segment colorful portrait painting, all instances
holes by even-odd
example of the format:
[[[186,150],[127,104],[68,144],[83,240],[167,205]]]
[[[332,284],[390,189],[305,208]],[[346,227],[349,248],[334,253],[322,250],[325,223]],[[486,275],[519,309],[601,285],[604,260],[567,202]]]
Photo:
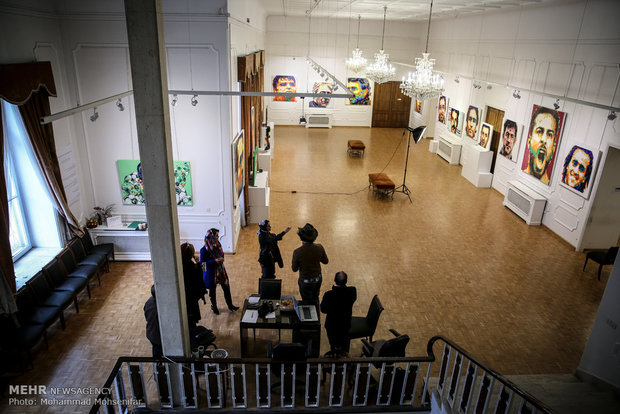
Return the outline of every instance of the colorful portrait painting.
[[[594,178],[596,166],[598,159],[598,152],[583,145],[573,145],[569,150],[564,159],[561,178],[561,184],[565,187],[574,192],[587,199],[589,196]]]
[[[526,146],[521,167],[522,171],[536,178],[545,184],[549,185],[553,170],[556,155],[559,148],[559,143],[563,125],[565,118],[565,113],[533,104],[533,110],[527,136]]]
[[[371,105],[371,89],[369,80],[366,78],[347,78],[347,87],[355,96],[349,99],[348,101],[350,105]]]
[[[479,145],[487,150],[489,149],[491,144],[493,131],[493,126],[490,124],[486,123],[482,123],[480,130],[479,137],[479,141],[478,145]]]
[[[120,181],[122,205],[145,205],[145,200],[143,186],[143,181],[142,167],[139,160],[118,160],[117,165]],[[193,201],[190,166],[190,162],[186,161],[173,161],[176,200],[178,206],[193,206]]]
[[[446,96],[440,96],[438,102],[438,114],[437,121],[443,124],[447,123],[446,122],[447,100]]]
[[[313,93],[318,93],[327,95],[332,94],[333,88],[333,84],[329,82],[315,82],[313,86]],[[314,97],[309,103],[309,107],[316,108],[326,108],[330,102],[330,98],[326,96],[327,97]]]
[[[504,118],[503,129],[500,139],[499,154],[513,162],[516,162],[519,148],[519,134],[521,133],[522,129],[516,122],[507,118]]]
[[[272,84],[273,88],[273,92],[286,93],[296,93],[296,84],[295,77],[291,75],[276,75],[273,79]],[[273,100],[274,101],[296,102],[296,97],[279,96],[275,96]]]
[[[415,111],[416,112],[420,114],[422,113],[422,102],[416,99],[415,101],[415,105],[414,109]]]
[[[235,197],[234,204],[236,205],[243,189],[244,185],[244,134],[242,130],[235,138],[232,144],[233,166],[233,173],[234,193]]]
[[[476,132],[477,132],[480,116],[479,110],[477,107],[469,105],[464,121],[465,125],[465,135],[473,140],[477,141]]]
[[[461,135],[462,121],[462,116],[461,118],[460,113],[457,109],[453,108],[450,108],[449,113],[449,122],[450,132],[451,132],[459,136]]]

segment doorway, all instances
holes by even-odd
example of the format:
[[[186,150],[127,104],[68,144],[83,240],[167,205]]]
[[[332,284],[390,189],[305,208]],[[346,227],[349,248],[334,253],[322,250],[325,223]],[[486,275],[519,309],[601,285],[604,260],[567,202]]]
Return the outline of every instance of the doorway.
[[[372,116],[372,127],[400,128],[408,127],[411,103],[411,98],[401,93],[400,88],[400,82],[391,81],[380,84],[375,84],[374,102]]]
[[[502,123],[504,116],[504,111],[491,107],[487,107],[485,122],[493,126],[492,139],[490,149],[493,153],[492,162],[490,172],[494,174],[494,169],[496,161],[496,157],[498,150],[502,128]]]

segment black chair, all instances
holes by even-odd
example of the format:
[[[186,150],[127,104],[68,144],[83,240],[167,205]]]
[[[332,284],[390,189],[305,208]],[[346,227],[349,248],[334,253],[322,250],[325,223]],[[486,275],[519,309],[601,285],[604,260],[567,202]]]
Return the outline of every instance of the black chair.
[[[619,248],[618,245],[610,248],[606,251],[592,251],[587,253],[585,263],[582,271],[585,271],[586,266],[589,259],[594,261],[599,264],[598,275],[598,279],[600,282],[601,273],[603,265],[613,265],[617,256]]]
[[[78,265],[94,265],[103,270],[109,273],[109,267],[108,256],[102,253],[94,253],[88,254],[79,238],[74,238],[67,246],[72,253]]]
[[[376,329],[380,315],[384,309],[377,295],[375,295],[372,300],[366,317],[362,317],[352,316],[351,325],[349,332],[349,339],[363,338],[367,338],[371,341]]]
[[[68,278],[66,270],[60,261],[56,257],[42,269],[48,281],[55,291],[71,291],[75,298],[74,302],[76,306],[76,310],[79,314],[79,309],[77,303],[77,295],[86,288],[89,299],[91,297],[90,288],[89,289],[88,279],[82,278]]]
[[[30,288],[26,286],[19,290],[16,294],[15,299],[18,310],[17,315],[17,320],[19,324],[20,333],[19,342],[27,352],[36,344],[42,335],[45,340],[46,350],[48,347],[48,343],[46,330],[50,326],[60,317],[61,311],[59,307],[37,307],[36,303]]]
[[[363,356],[370,357],[405,357],[405,353],[406,347],[410,339],[408,335],[402,335],[393,329],[388,329],[395,337],[387,340],[381,339],[371,342],[367,341],[366,339],[362,339],[363,347]]]
[[[295,383],[305,384],[305,374],[306,364],[299,364],[300,361],[306,361],[311,354],[312,342],[310,339],[307,344],[297,343],[279,343],[272,347],[272,343],[268,342],[267,356],[274,361],[282,362],[282,364],[272,364],[272,371],[281,379],[271,386],[271,390],[282,385],[284,378],[288,376],[292,377],[293,366],[295,369]],[[299,379],[300,372],[303,380]]]
[[[94,245],[90,236],[87,229],[84,229],[84,235],[80,237],[80,241],[81,240],[88,254],[98,253],[99,254],[104,254],[114,262],[114,243],[105,243]]]
[[[26,284],[31,290],[37,307],[47,307],[60,308],[60,313],[59,317],[63,331],[65,328],[65,321],[63,311],[74,301],[77,310],[77,301],[74,294],[68,291],[54,291],[49,284],[44,275],[43,272],[39,272]]]
[[[87,264],[83,264],[79,265],[70,249],[66,248],[57,256],[60,262],[62,263],[66,270],[69,278],[84,278],[89,281],[96,276],[98,280],[99,286],[101,283],[99,273],[100,273],[98,265]]]

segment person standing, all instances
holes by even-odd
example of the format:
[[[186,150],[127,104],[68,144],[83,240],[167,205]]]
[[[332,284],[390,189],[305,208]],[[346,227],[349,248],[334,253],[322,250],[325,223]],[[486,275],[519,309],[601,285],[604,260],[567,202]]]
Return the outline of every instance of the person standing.
[[[188,322],[190,330],[196,325],[201,318],[199,303],[201,299],[206,303],[204,297],[206,290],[203,280],[201,268],[196,262],[194,257],[195,249],[192,244],[186,242],[181,245],[181,252],[183,272],[186,303]]]
[[[357,298],[356,288],[351,286],[347,286],[347,275],[343,270],[335,274],[334,280],[335,284],[330,291],[325,292],[320,305],[320,309],[322,313],[326,314],[325,327],[330,345],[330,351],[332,355],[341,355],[349,352],[350,341],[348,333],[351,325],[352,313],[352,307]]]
[[[321,268],[320,263],[328,264],[328,258],[322,245],[314,243],[318,236],[318,232],[311,223],[306,223],[303,228],[298,228],[298,234],[303,244],[293,252],[292,261],[292,268],[293,272],[299,271],[299,276],[298,283],[302,300],[306,303],[318,303],[321,284],[322,282]]]
[[[204,238],[205,244],[200,251],[200,260],[203,272],[203,279],[205,287],[209,290],[212,311],[219,316],[219,311],[217,306],[216,293],[216,286],[220,285],[224,293],[226,303],[230,311],[236,311],[240,307],[233,305],[230,291],[229,280],[224,264],[224,254],[219,239],[219,230],[215,228],[210,228]]]
[[[159,323],[157,307],[155,286],[151,285],[151,297],[146,302],[143,309],[146,321],[146,336],[152,345],[152,354],[153,358],[159,358],[163,357],[163,352],[161,336],[159,327]]]
[[[281,269],[283,267],[283,262],[280,250],[278,245],[278,241],[282,240],[283,236],[291,230],[291,227],[287,227],[285,230],[278,234],[271,233],[271,226],[269,220],[264,219],[259,224],[258,239],[260,247],[259,259],[258,260],[261,265],[262,273],[261,277],[273,279],[275,278],[275,264],[277,263]]]

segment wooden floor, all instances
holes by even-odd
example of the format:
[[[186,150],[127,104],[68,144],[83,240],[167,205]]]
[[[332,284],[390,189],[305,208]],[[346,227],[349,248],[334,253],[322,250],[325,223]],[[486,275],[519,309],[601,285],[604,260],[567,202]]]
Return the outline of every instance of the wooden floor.
[[[407,355],[426,355],[426,343],[433,335],[445,335],[503,374],[574,373],[585,346],[609,275],[609,267],[604,270],[601,283],[597,281],[595,264],[589,264],[585,274],[581,271],[585,257],[544,227],[531,227],[502,205],[503,196],[494,190],[476,188],[460,175],[461,167],[453,166],[428,151],[428,139],[411,148],[406,185],[412,190],[412,204],[405,195],[396,193],[393,200],[377,199],[367,189],[368,173],[385,171],[397,185],[402,183],[406,146],[400,129],[336,128],[328,130],[278,126],[275,130],[275,157],[272,163],[270,212],[273,230],[279,232],[287,226],[300,227],[309,221],[319,230],[318,242],[323,244],[331,261],[323,269],[323,292],[331,288],[334,273],[343,269],[359,292],[353,314],[365,315],[373,294],[378,294],[385,308],[375,338],[389,337],[388,327],[411,335]],[[11,384],[93,387],[102,385],[117,357],[123,355],[150,356],[142,307],[149,296],[152,277],[149,263],[116,263],[111,264],[111,272],[102,278],[102,287],[93,286],[93,299],[81,298],[80,314],[68,310],[66,331],[57,324],[50,329],[50,350],[39,347],[33,368],[12,380]],[[247,295],[256,291],[259,274],[257,228],[255,224],[242,229],[236,254],[225,257],[235,304],[240,306]],[[229,313],[218,290],[221,314],[215,317],[208,306],[202,305],[204,325],[215,330],[218,345],[238,356],[240,312]],[[285,294],[298,294],[297,277],[290,269],[291,252],[301,243],[293,230],[280,243],[286,268],[276,270]],[[364,158],[349,158],[346,144],[348,139],[360,139],[367,145]],[[7,399],[2,400],[0,412],[28,412],[24,407],[7,407]],[[38,407],[30,412],[68,412],[66,407]],[[358,341],[352,343],[352,354],[362,349]],[[323,334],[320,350],[327,351],[328,343]],[[87,408],[70,410],[86,412]]]

